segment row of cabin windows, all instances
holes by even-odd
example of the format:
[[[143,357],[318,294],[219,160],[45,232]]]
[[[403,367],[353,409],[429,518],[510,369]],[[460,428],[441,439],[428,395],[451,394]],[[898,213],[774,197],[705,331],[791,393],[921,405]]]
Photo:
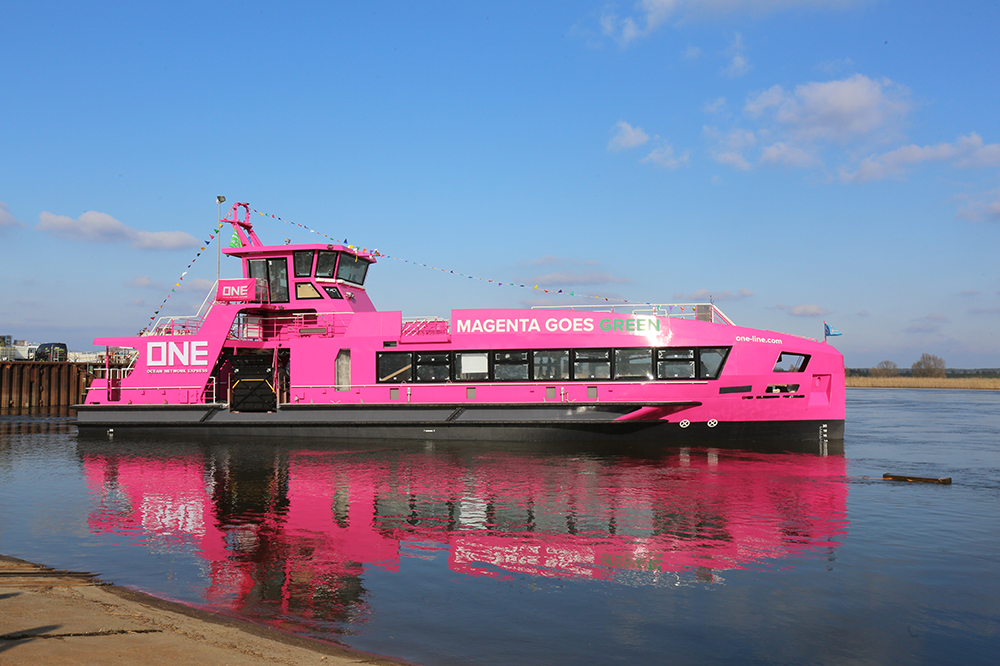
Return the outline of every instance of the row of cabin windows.
[[[363,286],[370,262],[355,255],[336,251],[316,250],[293,251],[294,274],[295,278],[310,277],[337,279],[360,286]]]
[[[448,352],[436,351],[400,352],[377,352],[377,378],[380,383],[420,382],[537,381],[654,380],[717,379],[731,348],[727,347],[699,348],[650,348],[476,351]]]

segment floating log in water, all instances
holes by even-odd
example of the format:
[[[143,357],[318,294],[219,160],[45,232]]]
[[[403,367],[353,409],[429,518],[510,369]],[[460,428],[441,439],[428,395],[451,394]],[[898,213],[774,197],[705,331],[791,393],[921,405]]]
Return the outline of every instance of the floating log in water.
[[[911,482],[933,483],[940,484],[951,484],[952,480],[951,477],[932,478],[898,475],[883,473],[883,480],[889,480]]]

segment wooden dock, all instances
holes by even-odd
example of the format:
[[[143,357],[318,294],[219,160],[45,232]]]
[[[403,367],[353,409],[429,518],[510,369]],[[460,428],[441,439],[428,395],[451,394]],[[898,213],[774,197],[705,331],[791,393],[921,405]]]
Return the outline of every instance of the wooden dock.
[[[61,407],[81,403],[86,389],[92,378],[94,365],[86,363],[18,361],[0,362],[0,408],[14,408]]]

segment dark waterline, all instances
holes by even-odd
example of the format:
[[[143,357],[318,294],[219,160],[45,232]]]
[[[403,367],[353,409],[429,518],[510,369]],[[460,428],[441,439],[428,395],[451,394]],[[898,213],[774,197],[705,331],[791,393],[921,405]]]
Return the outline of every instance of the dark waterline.
[[[604,450],[429,446],[171,442],[146,440],[79,441],[69,415],[0,415],[0,552],[53,566],[100,572],[106,579],[191,604],[207,606],[293,631],[427,664],[730,663],[993,663],[1000,652],[1000,516],[1000,394],[992,392],[849,389],[845,455],[825,456],[716,449],[678,449],[617,455]],[[952,486],[883,482],[883,472],[955,479]]]

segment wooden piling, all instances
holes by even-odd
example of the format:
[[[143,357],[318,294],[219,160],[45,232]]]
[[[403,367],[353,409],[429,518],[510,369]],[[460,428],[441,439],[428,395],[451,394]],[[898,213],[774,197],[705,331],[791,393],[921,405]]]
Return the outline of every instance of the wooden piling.
[[[92,364],[83,363],[55,362],[14,361],[0,363],[0,409],[16,408],[21,409],[29,409],[39,407],[62,407],[81,403],[90,380]]]

